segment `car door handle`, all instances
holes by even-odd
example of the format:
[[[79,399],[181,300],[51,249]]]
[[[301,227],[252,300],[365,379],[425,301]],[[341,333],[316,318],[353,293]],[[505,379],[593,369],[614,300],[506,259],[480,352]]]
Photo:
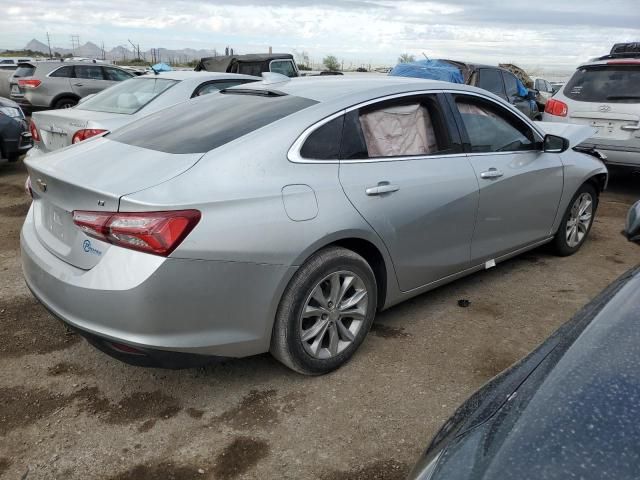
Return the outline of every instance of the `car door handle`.
[[[620,127],[622,130],[633,131],[640,130],[640,125],[624,125]]]
[[[379,182],[378,186],[370,187],[366,188],[365,192],[367,196],[372,196],[395,192],[399,190],[399,186],[390,184],[387,182]]]
[[[74,86],[79,86],[79,87],[84,85],[82,84],[84,83],[75,83]]]
[[[502,177],[504,174],[500,171],[495,168],[489,168],[489,170],[484,172],[481,172],[480,176],[484,179],[494,179]]]

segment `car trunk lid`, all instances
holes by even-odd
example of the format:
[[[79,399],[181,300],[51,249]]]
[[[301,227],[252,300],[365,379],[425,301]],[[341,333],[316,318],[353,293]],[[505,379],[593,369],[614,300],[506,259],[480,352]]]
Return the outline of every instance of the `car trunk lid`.
[[[175,155],[131,146],[101,138],[95,138],[55,153],[26,160],[27,168],[30,176],[33,194],[33,211],[36,234],[45,248],[64,261],[82,269],[89,269],[96,265],[111,246],[107,243],[86,236],[73,222],[72,212],[76,210],[116,212],[119,208],[119,202],[121,197],[162,183],[186,171],[201,158],[203,154],[189,154]]]
[[[73,108],[71,109],[62,109],[39,112],[34,112],[32,118],[41,136],[40,147],[44,152],[54,151],[67,146],[71,145],[74,134],[80,130],[88,128],[101,128],[101,123],[122,115],[112,113],[85,111]]]

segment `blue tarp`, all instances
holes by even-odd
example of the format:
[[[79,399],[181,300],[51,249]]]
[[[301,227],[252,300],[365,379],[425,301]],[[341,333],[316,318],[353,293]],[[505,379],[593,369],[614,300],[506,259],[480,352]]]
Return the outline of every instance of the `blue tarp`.
[[[440,80],[455,83],[464,83],[464,78],[462,73],[459,68],[447,62],[439,60],[424,60],[408,63],[401,63],[395,66],[388,74],[392,76],[398,76],[418,78],[436,80]]]
[[[171,71],[173,70],[171,66],[170,66],[165,63],[161,62],[156,64],[151,67],[155,72],[166,72]]]

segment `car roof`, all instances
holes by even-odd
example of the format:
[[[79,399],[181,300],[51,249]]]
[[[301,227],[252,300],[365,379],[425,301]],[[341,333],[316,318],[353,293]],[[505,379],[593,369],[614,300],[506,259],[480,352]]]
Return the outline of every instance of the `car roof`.
[[[249,75],[236,74],[221,72],[213,72],[186,70],[187,71],[175,70],[174,71],[160,72],[156,75],[152,71],[135,78],[142,79],[153,77],[158,78],[163,78],[180,81],[192,79],[209,79],[213,80],[220,79],[222,80],[227,79],[251,79],[255,80],[261,78]]]
[[[253,83],[235,87],[232,89],[250,89],[272,91],[311,99],[320,102],[329,102],[350,97],[358,98],[369,94],[384,95],[414,90],[447,89],[467,90],[473,88],[465,85],[433,80],[370,74],[370,75],[325,76],[292,78],[282,82],[278,83],[266,81]]]

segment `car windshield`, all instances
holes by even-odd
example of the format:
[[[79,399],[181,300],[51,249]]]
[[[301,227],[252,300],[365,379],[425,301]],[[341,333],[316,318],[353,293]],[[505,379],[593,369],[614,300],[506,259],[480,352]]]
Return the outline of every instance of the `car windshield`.
[[[131,114],[135,113],[145,106],[169,88],[179,82],[177,80],[149,77],[147,78],[135,78],[124,81],[99,93],[75,107],[80,110],[96,111],[101,112],[124,114]]]
[[[580,68],[575,73],[564,89],[564,95],[573,100],[588,102],[640,103],[640,93],[637,88],[640,83],[640,66],[604,65],[602,66]]]

